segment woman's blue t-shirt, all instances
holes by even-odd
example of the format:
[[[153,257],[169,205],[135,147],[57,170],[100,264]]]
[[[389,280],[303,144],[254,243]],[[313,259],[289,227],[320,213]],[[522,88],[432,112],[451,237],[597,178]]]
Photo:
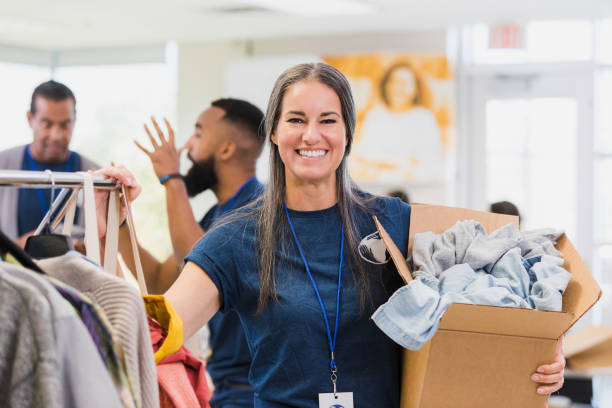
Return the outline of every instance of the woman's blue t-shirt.
[[[247,215],[213,228],[196,245],[185,259],[200,266],[212,279],[222,297],[222,310],[236,310],[243,326],[252,357],[249,379],[255,390],[255,407],[318,407],[318,394],[333,392],[330,378],[330,350],[321,308],[290,231],[285,231],[286,245],[276,251],[276,289],[279,302],[271,301],[263,312],[256,314],[260,283],[256,230],[256,217]],[[399,407],[401,349],[377,328],[369,317],[401,284],[401,280],[391,263],[375,265],[364,262],[370,283],[372,304],[361,307],[358,278],[351,267],[349,250],[345,245],[339,323],[335,354],[338,371],[338,392],[354,392],[354,407]],[[336,314],[341,222],[337,205],[325,210],[308,212],[289,210],[290,217],[326,309],[332,332]],[[376,215],[398,247],[406,256],[411,208],[398,199],[377,197],[371,199],[368,213],[359,210],[354,219],[361,239],[377,231],[372,216]]]

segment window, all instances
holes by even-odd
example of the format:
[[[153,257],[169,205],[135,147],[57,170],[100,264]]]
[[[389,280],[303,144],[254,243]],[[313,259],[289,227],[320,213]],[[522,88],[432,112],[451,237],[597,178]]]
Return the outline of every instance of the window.
[[[19,144],[31,143],[32,138],[32,134],[27,121],[26,114],[29,110],[32,92],[39,83],[49,80],[50,76],[50,70],[48,67],[0,62],[0,88],[2,91],[2,98],[0,98],[0,112],[2,112],[3,135],[0,139],[0,151]]]
[[[488,101],[486,107],[486,170],[487,178],[486,189],[488,202],[507,200],[514,202],[522,213],[522,225],[524,229],[552,227],[564,229],[572,241],[576,241],[576,186],[577,162],[576,158],[577,132],[577,102],[571,98],[538,98],[524,99],[493,99]]]
[[[596,221],[595,226],[595,242],[602,244],[612,244],[612,186],[609,181],[612,175],[612,158],[596,159],[595,170],[595,217]]]
[[[612,110],[612,69],[606,67],[600,69],[596,76],[595,88],[596,110],[595,115],[597,122],[595,128],[594,181],[594,263],[594,270],[604,292],[600,307],[602,311],[598,316],[597,324],[612,324],[612,273],[612,186],[609,181],[612,174],[612,120],[609,115]],[[611,41],[607,38],[602,38],[602,42],[608,41],[608,47]]]
[[[72,89],[77,99],[77,118],[71,148],[94,160],[100,165],[106,165],[113,161],[117,164],[123,164],[134,173],[146,192],[134,204],[134,215],[139,240],[154,256],[162,258],[169,254],[171,246],[168,231],[164,192],[153,172],[148,157],[134,145],[133,140],[138,139],[145,146],[150,145],[142,126],[153,114],[158,120],[166,116],[170,122],[174,124],[174,80],[167,65],[163,63],[95,66],[61,67],[56,70],[56,79],[64,83]]]
[[[597,76],[595,90],[596,104],[597,108],[596,115],[598,122],[596,125],[595,140],[595,144],[596,152],[600,154],[612,154],[612,69],[606,68],[601,70]]]

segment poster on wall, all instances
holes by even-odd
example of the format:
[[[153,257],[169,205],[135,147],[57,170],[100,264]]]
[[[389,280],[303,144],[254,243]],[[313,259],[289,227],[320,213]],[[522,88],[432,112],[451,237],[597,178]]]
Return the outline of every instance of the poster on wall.
[[[370,54],[331,56],[307,54],[249,58],[233,62],[225,70],[225,96],[243,98],[257,105],[265,112],[267,101],[276,78],[286,69],[299,63],[310,62],[326,62],[340,70],[350,81],[357,110],[357,124],[353,147],[349,159],[349,166],[352,178],[360,184],[372,188],[377,185],[398,187],[411,186],[431,186],[442,189],[448,160],[453,156],[454,142],[453,110],[454,106],[453,76],[446,57],[438,55],[395,54]],[[258,162],[257,173],[260,180],[267,181],[268,163],[268,149],[266,148]]]
[[[447,58],[443,56],[400,54],[366,54],[360,55],[324,56],[323,60],[338,69],[349,79],[357,108],[357,126],[349,163],[350,174],[357,182],[370,184],[427,185],[443,183],[447,164],[454,148],[453,100],[453,76]]]

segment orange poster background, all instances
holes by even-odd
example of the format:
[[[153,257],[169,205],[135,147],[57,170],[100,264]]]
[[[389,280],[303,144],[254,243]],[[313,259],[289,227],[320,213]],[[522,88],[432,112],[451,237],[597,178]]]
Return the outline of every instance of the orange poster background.
[[[388,120],[380,124],[381,134],[375,136],[388,145],[387,150],[405,149],[405,157],[383,157],[381,153],[376,157],[368,157],[367,149],[359,154],[357,146],[356,154],[350,156],[351,175],[358,181],[372,182],[401,181],[407,183],[425,183],[441,181],[437,171],[433,172],[427,168],[437,169],[441,168],[454,147],[454,104],[453,75],[447,57],[438,55],[387,54],[364,54],[362,55],[324,56],[323,60],[341,71],[350,81],[357,109],[357,124],[354,142],[356,146],[367,141],[361,139],[368,136],[363,134],[364,124],[369,113],[384,111],[396,117],[404,112],[429,111],[438,127],[434,133],[429,129],[418,128],[423,120],[410,122],[416,124],[409,129],[397,129],[393,132],[424,133],[422,138],[435,138],[440,148],[434,150],[425,148],[407,138],[405,142],[396,137],[392,138],[385,126],[391,126]],[[407,86],[414,91],[408,102],[402,102],[401,96],[389,97],[398,89],[398,71],[412,71],[413,84]],[[372,118],[367,129],[379,129],[377,124],[372,125]]]

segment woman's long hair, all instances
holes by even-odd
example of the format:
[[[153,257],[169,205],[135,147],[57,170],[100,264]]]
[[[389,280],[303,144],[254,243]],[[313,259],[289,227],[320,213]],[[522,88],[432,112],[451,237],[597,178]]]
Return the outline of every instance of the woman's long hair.
[[[281,112],[283,98],[287,90],[296,83],[307,80],[317,80],[333,89],[339,97],[345,126],[347,143],[344,156],[336,172],[337,199],[340,216],[344,226],[345,242],[350,254],[350,266],[357,272],[354,276],[360,288],[360,296],[362,309],[371,297],[365,266],[360,260],[357,249],[359,236],[354,218],[358,209],[364,210],[366,204],[350,178],[347,167],[347,157],[351,148],[356,122],[356,114],[354,102],[348,81],[338,70],[324,63],[310,63],[297,65],[283,72],[277,80],[271,93],[264,121],[264,130],[268,141],[276,130]],[[275,253],[280,248],[283,253],[288,249],[287,234],[289,227],[283,204],[285,199],[286,188],[285,179],[285,166],[280,157],[278,146],[271,142],[269,180],[264,194],[258,201],[263,204],[257,207],[257,234],[260,257],[260,292],[258,302],[258,312],[262,312],[270,300],[277,300],[276,284]]]

